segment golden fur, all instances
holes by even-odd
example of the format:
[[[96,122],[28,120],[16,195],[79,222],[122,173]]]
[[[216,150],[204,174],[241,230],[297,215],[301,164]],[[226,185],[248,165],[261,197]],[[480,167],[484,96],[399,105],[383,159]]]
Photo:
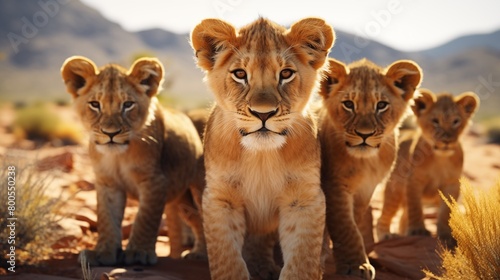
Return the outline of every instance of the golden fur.
[[[478,106],[479,100],[473,92],[467,92],[455,97],[449,94],[441,94],[437,96],[428,90],[422,89],[412,108],[417,120],[419,129],[411,130],[401,135],[397,163],[385,188],[383,210],[377,224],[377,230],[378,238],[382,240],[391,237],[390,230],[391,220],[401,205],[406,209],[400,228],[400,233],[412,235],[430,235],[429,231],[425,228],[422,210],[422,198],[429,200],[439,205],[437,226],[438,236],[450,245],[454,243],[448,223],[450,210],[438,196],[438,189],[447,197],[457,198],[459,194],[459,179],[462,173],[463,161],[463,153],[459,138],[470,118]]]
[[[366,60],[355,62],[347,66],[336,60],[330,58],[330,67],[321,85],[321,94],[323,98],[323,107],[319,118],[319,134],[322,152],[321,183],[326,199],[326,225],[332,241],[337,273],[357,275],[367,279],[373,279],[375,275],[374,269],[370,264],[366,254],[362,234],[371,237],[372,224],[365,224],[369,220],[363,217],[372,215],[368,208],[371,197],[376,186],[389,174],[396,156],[397,146],[396,138],[398,125],[407,108],[408,102],[412,97],[415,89],[419,84],[422,76],[419,66],[409,60],[397,61],[384,69]]]
[[[324,223],[324,196],[320,187],[320,150],[315,122],[308,108],[310,97],[315,88],[328,52],[334,41],[333,29],[322,20],[314,18],[303,19],[287,29],[268,20],[261,18],[237,31],[231,24],[215,19],[206,19],[195,27],[191,34],[192,44],[196,54],[198,66],[205,71],[207,84],[214,94],[216,103],[209,118],[204,137],[205,159],[207,187],[203,195],[203,216],[212,279],[249,279],[251,275],[257,275],[264,279],[321,279],[320,256]],[[273,261],[273,246],[278,237],[283,254],[284,264],[282,271]]]
[[[99,236],[95,250],[86,250],[82,252],[92,265],[107,265],[140,263],[145,264],[154,264],[157,260],[155,252],[156,239],[162,215],[166,207],[172,257],[180,257],[182,250],[179,214],[192,227],[197,239],[189,257],[204,257],[206,251],[200,215],[192,201],[193,196],[200,203],[203,184],[192,179],[204,170],[197,169],[197,161],[202,157],[202,145],[196,130],[188,117],[181,113],[168,110],[162,110],[156,96],[163,78],[163,67],[158,60],[151,58],[138,59],[128,71],[117,65],[107,65],[99,70],[90,59],[76,56],[68,58],[63,65],[61,71],[67,90],[73,97],[76,111],[85,127],[90,132],[89,154],[96,176],[98,231]],[[126,250],[122,253],[122,243],[121,225],[127,195],[137,198],[139,202],[139,209]]]

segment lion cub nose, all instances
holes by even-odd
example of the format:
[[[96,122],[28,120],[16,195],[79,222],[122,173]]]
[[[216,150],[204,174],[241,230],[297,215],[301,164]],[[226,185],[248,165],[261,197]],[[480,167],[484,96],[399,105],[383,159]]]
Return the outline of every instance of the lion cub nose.
[[[364,140],[365,140],[369,137],[374,135],[375,133],[374,129],[373,131],[361,131],[355,130],[355,133],[359,136]]]
[[[101,129],[101,132],[106,135],[111,139],[113,139],[114,136],[118,135],[121,131],[121,129],[120,129],[116,131],[110,132],[111,131],[106,131],[103,129]]]
[[[263,122],[264,122],[268,119],[276,114],[278,110],[276,109],[272,111],[266,112],[261,112],[255,111],[250,109],[250,113],[258,118]]]

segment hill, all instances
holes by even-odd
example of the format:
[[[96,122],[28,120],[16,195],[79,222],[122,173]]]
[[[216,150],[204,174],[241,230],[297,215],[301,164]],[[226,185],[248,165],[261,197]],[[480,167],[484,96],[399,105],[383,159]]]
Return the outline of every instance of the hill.
[[[160,29],[153,29],[136,32],[128,32],[119,25],[107,19],[98,12],[78,1],[52,1],[0,1],[0,74],[0,100],[19,101],[27,102],[35,100],[70,100],[65,91],[58,71],[66,58],[77,54],[89,57],[99,65],[112,62],[128,66],[139,56],[145,55],[156,56],[165,64],[167,72],[164,96],[185,108],[196,107],[206,103],[211,97],[202,81],[203,75],[193,62],[193,55],[189,42],[188,34],[178,34]],[[483,101],[480,114],[487,115],[498,114],[494,104],[500,104],[500,34],[500,30],[489,34],[473,34],[456,39],[438,47],[419,52],[403,52],[374,41],[336,30],[337,39],[330,55],[347,63],[364,57],[382,65],[386,65],[398,59],[413,59],[424,69],[423,86],[436,91],[449,91],[456,94],[466,91],[476,91]]]

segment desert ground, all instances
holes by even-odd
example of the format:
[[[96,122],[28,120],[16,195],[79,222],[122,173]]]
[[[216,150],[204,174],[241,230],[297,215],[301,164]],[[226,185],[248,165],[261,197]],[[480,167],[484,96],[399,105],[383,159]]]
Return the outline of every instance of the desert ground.
[[[94,179],[85,144],[61,146],[46,143],[41,145],[29,140],[18,139],[12,132],[11,125],[15,116],[13,106],[1,106],[0,111],[0,160],[5,165],[28,163],[33,166],[39,176],[51,176],[51,182],[45,194],[64,202],[57,212],[61,217],[54,232],[58,237],[57,242],[51,246],[52,254],[35,266],[31,265],[17,266],[15,274],[9,271],[0,263],[0,274],[5,279],[36,279],[49,280],[82,279],[82,269],[77,260],[78,252],[83,249],[93,247],[97,239],[96,226],[97,221]],[[374,244],[369,248],[370,260],[377,270],[377,279],[421,279],[425,277],[421,269],[426,269],[438,273],[440,262],[438,241],[432,237],[403,237]],[[159,258],[158,264],[153,266],[107,267],[92,267],[91,271],[94,279],[180,279],[197,280],[210,279],[207,261],[177,260],[169,258],[169,249],[168,228],[162,223],[156,247]],[[465,154],[465,163],[463,175],[480,191],[493,185],[500,177],[500,145],[488,144],[484,137],[480,127],[472,126],[470,130],[463,138]],[[128,200],[122,229],[124,237],[128,237],[138,206],[136,201]],[[426,226],[435,234],[436,208],[425,208]],[[57,114],[78,126],[78,121],[70,107],[57,107]],[[373,198],[372,203],[374,221],[379,216],[382,190],[379,186]],[[332,274],[332,260],[328,259],[324,279],[352,279],[349,277],[339,277]],[[127,239],[122,244],[126,245]]]

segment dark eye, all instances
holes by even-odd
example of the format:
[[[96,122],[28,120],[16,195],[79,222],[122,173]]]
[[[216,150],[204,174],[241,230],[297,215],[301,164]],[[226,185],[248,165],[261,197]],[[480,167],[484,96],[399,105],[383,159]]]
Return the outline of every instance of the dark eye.
[[[460,125],[461,121],[459,118],[457,118],[453,120],[453,126],[456,127],[459,125]]]
[[[236,69],[231,72],[234,80],[240,83],[246,83],[247,77],[247,73],[242,69]]]
[[[90,108],[95,111],[100,111],[100,103],[97,101],[91,101],[89,102],[88,103]]]
[[[342,102],[343,107],[347,110],[350,111],[354,110],[355,104],[354,106],[354,102],[350,100],[347,100]]]
[[[127,101],[123,103],[122,107],[123,111],[128,111],[130,110],[135,106],[135,102],[131,101]]]
[[[433,118],[431,121],[433,125],[437,127],[438,125],[439,127],[439,120],[437,118]]]
[[[295,71],[291,69],[283,69],[280,73],[280,82],[287,82],[291,80],[294,77]]]
[[[377,112],[382,112],[386,111],[389,107],[389,103],[385,101],[379,101],[376,106],[376,107]]]

